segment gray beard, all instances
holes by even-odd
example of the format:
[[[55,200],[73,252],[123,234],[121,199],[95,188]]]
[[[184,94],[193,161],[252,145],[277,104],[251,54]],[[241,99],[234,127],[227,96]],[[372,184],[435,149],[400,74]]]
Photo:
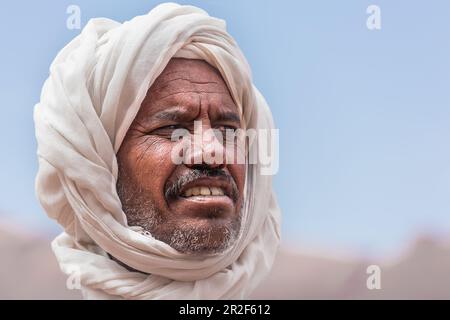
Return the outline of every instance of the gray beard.
[[[210,254],[221,253],[234,244],[239,235],[241,223],[241,212],[238,217],[228,224],[221,226],[198,227],[185,224],[167,224],[162,215],[151,200],[143,195],[142,190],[138,190],[131,181],[122,175],[118,180],[117,185],[117,192],[122,203],[122,208],[127,217],[128,225],[141,227],[143,230],[148,232],[155,238],[166,243],[178,251],[184,253],[198,254],[205,253]],[[211,239],[217,239],[212,242]],[[221,236],[217,237],[218,233]]]

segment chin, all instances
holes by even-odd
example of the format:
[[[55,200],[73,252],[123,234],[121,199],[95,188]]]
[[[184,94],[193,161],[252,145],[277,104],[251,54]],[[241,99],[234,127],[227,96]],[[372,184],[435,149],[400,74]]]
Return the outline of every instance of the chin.
[[[167,226],[173,226],[161,232],[152,232],[158,239],[169,244],[173,248],[182,253],[193,254],[214,254],[223,252],[234,244],[239,234],[240,223],[239,219],[232,220],[228,219],[210,218],[197,219],[192,218],[172,224],[164,224]]]

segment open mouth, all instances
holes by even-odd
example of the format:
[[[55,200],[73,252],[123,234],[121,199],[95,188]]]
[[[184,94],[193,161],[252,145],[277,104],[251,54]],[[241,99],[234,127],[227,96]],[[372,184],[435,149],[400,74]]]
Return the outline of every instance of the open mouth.
[[[182,195],[183,197],[202,196],[221,196],[225,195],[225,191],[222,188],[218,187],[214,187],[203,186],[199,187],[193,187],[186,190]]]
[[[179,195],[184,198],[199,197],[225,197],[233,198],[233,193],[232,186],[226,180],[207,177],[209,178],[201,178],[186,184],[181,189]]]
[[[190,216],[200,218],[224,218],[233,214],[235,207],[235,191],[233,188],[232,183],[227,179],[216,177],[203,177],[205,178],[200,178],[183,185],[174,197],[169,200],[169,204],[172,210],[186,216]]]

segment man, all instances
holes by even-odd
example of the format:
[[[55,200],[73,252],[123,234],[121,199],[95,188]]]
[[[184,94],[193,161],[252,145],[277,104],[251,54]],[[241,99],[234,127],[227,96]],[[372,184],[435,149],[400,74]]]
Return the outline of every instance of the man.
[[[208,139],[207,135],[202,134],[198,150],[201,161],[184,161],[182,165],[175,165],[171,159],[172,151],[175,145],[171,138],[176,128],[184,128],[193,133],[195,120],[200,122],[204,131],[214,128],[223,132],[229,128],[236,129],[241,127],[239,111],[232,98],[223,79],[218,71],[204,61],[174,58],[170,61],[162,73],[152,85],[118,152],[119,175],[118,180],[118,193],[129,224],[142,227],[156,238],[167,243],[180,252],[199,253],[222,252],[235,240],[239,231],[245,172],[245,164],[221,161],[208,163],[202,155],[209,150],[225,153],[225,145],[216,138]],[[190,157],[195,158],[195,152],[191,152]]]
[[[246,297],[270,270],[280,239],[280,214],[272,189],[270,176],[262,170],[262,163],[251,161],[264,147],[264,141],[251,142],[236,135],[229,141],[226,134],[241,131],[270,131],[273,127],[270,111],[263,98],[251,82],[249,67],[235,42],[227,33],[223,21],[211,17],[197,7],[163,4],[144,15],[122,24],[106,19],[92,19],[81,33],[58,54],[50,69],[50,76],[43,88],[40,102],[35,109],[36,134],[38,145],[39,170],[36,180],[37,195],[48,215],[64,227],[64,232],[53,241],[52,247],[63,272],[80,283],[84,298],[107,299],[221,299]],[[237,161],[243,153],[245,161]]]

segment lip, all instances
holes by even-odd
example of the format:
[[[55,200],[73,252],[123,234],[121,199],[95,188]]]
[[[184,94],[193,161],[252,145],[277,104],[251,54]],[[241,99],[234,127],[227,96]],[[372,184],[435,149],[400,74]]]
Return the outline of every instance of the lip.
[[[233,214],[235,210],[235,202],[232,195],[233,191],[232,186],[227,179],[220,177],[204,177],[186,184],[180,189],[180,193],[175,197],[169,200],[169,206],[174,213],[178,215],[192,218],[214,220],[229,219]],[[220,188],[224,191],[224,195],[201,195],[186,197],[182,196],[186,190],[193,187],[199,187],[201,186],[216,187]]]
[[[202,219],[225,219],[231,217],[234,212],[234,203],[230,197],[226,196],[200,196],[183,197],[179,196],[172,200],[170,205],[174,213],[181,216]]]

